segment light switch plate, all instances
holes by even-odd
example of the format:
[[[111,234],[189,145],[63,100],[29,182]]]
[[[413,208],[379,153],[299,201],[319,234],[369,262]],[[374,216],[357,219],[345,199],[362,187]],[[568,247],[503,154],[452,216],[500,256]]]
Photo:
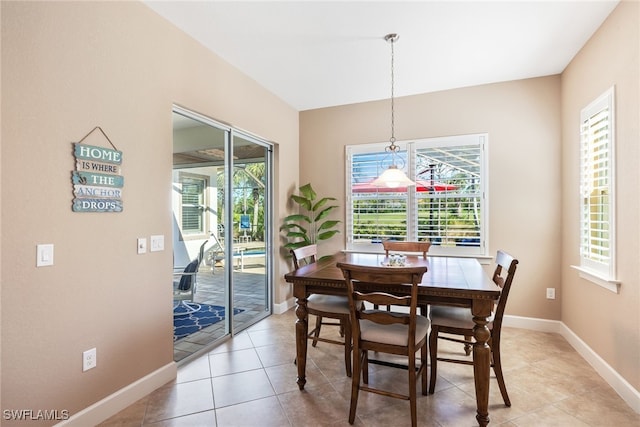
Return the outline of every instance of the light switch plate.
[[[151,252],[158,251],[163,251],[164,249],[164,235],[154,235],[150,236],[150,250]]]
[[[137,253],[139,254],[143,254],[147,252],[147,242],[146,238],[138,238],[137,241]]]
[[[37,244],[37,256],[36,265],[37,267],[48,266],[52,266],[54,263],[54,244]]]

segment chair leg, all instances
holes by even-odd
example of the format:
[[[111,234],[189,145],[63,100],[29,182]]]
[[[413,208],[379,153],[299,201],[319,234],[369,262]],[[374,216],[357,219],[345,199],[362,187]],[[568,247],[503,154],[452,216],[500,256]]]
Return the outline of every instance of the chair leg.
[[[420,351],[421,369],[421,385],[422,395],[427,395],[427,344],[425,340],[425,344],[421,347]]]
[[[411,416],[411,423],[412,427],[417,427],[417,418],[416,395],[416,369],[415,354],[409,354],[408,363],[409,396]]]
[[[352,387],[350,404],[349,417],[349,423],[352,424],[354,423],[355,419],[358,398],[360,386],[360,374],[363,364],[364,353],[360,349],[356,348],[353,353],[353,366],[354,372],[352,376]]]
[[[368,374],[368,351],[366,350],[364,351],[363,352],[362,373],[363,382],[364,384],[368,384],[369,383]]]
[[[492,346],[492,355],[494,371],[496,375],[496,377],[504,402],[507,407],[511,407],[511,403],[509,398],[504,380],[503,373],[501,365],[501,360],[499,343]]]
[[[314,347],[316,347],[318,340],[322,323],[322,317],[320,316],[316,316],[316,325],[314,330],[312,345]]]
[[[437,349],[438,331],[438,327],[432,325],[431,328],[432,328],[429,337],[429,341],[430,367],[430,375],[429,394],[433,394],[435,390],[435,386],[437,377]]]
[[[466,344],[464,345],[464,349],[466,356],[472,355],[471,354],[472,348],[471,344]],[[472,336],[468,335],[465,335],[464,338],[465,341],[470,342],[472,341]]]
[[[201,305],[194,302],[189,302],[182,300],[184,301],[181,301],[173,307],[174,315],[175,316],[179,316],[188,315],[198,311],[201,309]],[[179,308],[184,308],[184,312],[175,313],[175,311]]]
[[[344,336],[345,358],[345,363],[346,373],[348,377],[352,377],[352,367],[351,360],[352,344],[351,329],[351,325],[349,320],[342,320],[340,328],[344,330],[345,334]]]

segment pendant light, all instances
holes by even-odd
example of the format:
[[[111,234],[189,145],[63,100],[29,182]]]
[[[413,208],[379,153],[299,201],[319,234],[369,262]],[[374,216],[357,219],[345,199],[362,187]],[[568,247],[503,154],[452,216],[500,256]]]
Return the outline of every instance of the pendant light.
[[[376,179],[371,184],[377,187],[386,187],[391,188],[414,186],[415,182],[409,179],[403,170],[405,162],[399,155],[400,147],[395,144],[396,139],[394,133],[395,118],[394,99],[394,44],[399,38],[398,34],[391,34],[385,35],[384,40],[390,43],[391,47],[391,130],[390,145],[385,147],[385,151],[391,159],[391,163],[385,171]]]

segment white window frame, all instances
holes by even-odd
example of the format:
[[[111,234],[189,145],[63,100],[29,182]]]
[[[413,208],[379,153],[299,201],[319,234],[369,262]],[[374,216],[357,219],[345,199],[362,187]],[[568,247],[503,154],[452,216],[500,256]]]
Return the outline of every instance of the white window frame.
[[[613,292],[618,293],[620,282],[616,280],[616,194],[615,177],[616,173],[615,162],[615,108],[614,87],[611,87],[582,110],[580,116],[580,167],[579,190],[579,243],[580,265],[572,267],[578,270],[581,277]],[[608,234],[605,245],[609,255],[596,259],[598,251],[593,249],[596,242],[595,233],[601,233],[601,228],[591,226],[594,209],[598,209],[596,202],[592,202],[594,189],[596,185],[609,196],[605,207],[608,212]],[[607,128],[606,139],[606,157],[597,156],[593,153],[602,147],[601,139],[595,138],[595,131]],[[596,183],[598,172],[603,179]],[[607,121],[604,126],[599,124],[603,119]]]
[[[487,251],[489,246],[488,237],[489,212],[488,203],[488,133],[430,138],[410,141],[395,141],[404,156],[406,153],[407,174],[410,179],[415,180],[416,170],[416,153],[418,149],[425,147],[447,147],[459,145],[478,145],[480,157],[480,205],[481,219],[479,227],[480,239],[479,245],[466,247],[462,246],[433,245],[430,249],[430,255],[467,256],[471,257],[484,258],[488,257]],[[345,220],[346,250],[357,252],[382,252],[382,245],[377,242],[370,242],[354,241],[353,231],[354,198],[352,192],[352,161],[354,155],[361,154],[382,152],[389,142],[354,145],[346,146],[346,199]],[[417,221],[418,203],[419,196],[410,186],[407,195],[406,239],[411,240],[416,240],[418,227]]]
[[[184,240],[189,240],[207,238],[209,231],[209,216],[207,213],[207,206],[209,206],[209,176],[191,173],[180,172],[178,177],[180,189],[179,198],[178,202],[180,207],[179,212],[180,216],[179,221],[179,226],[180,232]],[[200,205],[200,212],[201,230],[196,231],[184,230],[183,225],[184,208],[182,192],[183,184],[185,180],[195,180],[203,182],[202,198],[202,202]]]

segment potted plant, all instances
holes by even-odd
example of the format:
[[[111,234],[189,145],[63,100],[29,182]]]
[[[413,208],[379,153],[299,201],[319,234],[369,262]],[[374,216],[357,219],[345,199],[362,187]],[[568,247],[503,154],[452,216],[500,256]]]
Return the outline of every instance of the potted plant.
[[[338,206],[329,203],[337,199],[330,197],[319,198],[309,182],[299,188],[300,195],[293,194],[290,198],[293,202],[299,205],[299,213],[290,215],[284,218],[284,223],[280,229],[284,231],[289,242],[283,246],[287,249],[293,249],[312,244],[316,244],[320,241],[326,240],[332,237],[339,232],[336,228],[340,221],[327,219],[328,215]]]

